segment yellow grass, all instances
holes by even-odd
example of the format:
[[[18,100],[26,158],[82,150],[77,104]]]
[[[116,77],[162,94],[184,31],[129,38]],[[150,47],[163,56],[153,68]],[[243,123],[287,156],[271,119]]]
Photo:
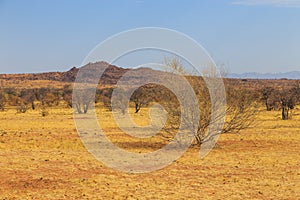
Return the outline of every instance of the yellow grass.
[[[94,159],[83,146],[76,131],[71,110],[59,108],[50,110],[50,115],[42,118],[39,111],[29,111],[25,114],[17,114],[13,109],[0,113],[0,199],[300,199],[300,110],[296,110],[292,120],[286,121],[280,120],[280,111],[263,112],[259,118],[259,125],[243,131],[238,135],[222,135],[218,142],[218,146],[204,159],[198,158],[199,148],[190,148],[180,159],[164,169],[150,173],[142,174],[126,174],[109,168]],[[148,151],[157,147],[154,142],[165,141],[156,137],[137,145],[137,141],[124,134],[117,128],[106,110],[102,109],[97,112],[105,117],[101,122],[110,139],[121,147],[134,151]],[[132,114],[136,121],[143,125],[147,124],[149,119],[145,109],[138,114]]]

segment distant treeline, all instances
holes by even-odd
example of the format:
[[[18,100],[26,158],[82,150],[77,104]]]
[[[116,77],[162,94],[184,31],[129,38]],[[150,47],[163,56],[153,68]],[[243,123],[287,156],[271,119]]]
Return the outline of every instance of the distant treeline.
[[[89,99],[95,99],[95,103],[102,102],[105,107],[111,110],[111,98],[114,88],[110,87],[102,88],[97,90],[94,98],[87,95],[83,98],[75,95],[72,101],[73,93],[73,89],[71,84],[67,84],[62,88],[40,88],[26,89],[4,88],[0,88],[0,110],[4,112],[7,106],[14,106],[22,108],[21,112],[26,112],[26,110],[31,109],[35,110],[38,106],[43,107],[50,107],[62,105],[76,108],[78,113],[87,113],[91,103]],[[258,103],[265,106],[267,111],[276,110],[282,110],[282,119],[290,119],[290,113],[300,101],[300,88],[299,84],[289,85],[286,87],[271,87],[270,85],[257,87],[241,87],[241,85],[232,84],[233,80],[225,82],[227,94],[227,103],[230,104],[237,93],[237,91],[243,91],[243,94],[247,94],[247,100]],[[176,98],[168,89],[161,86],[148,84],[134,91],[130,99],[130,103],[135,107],[135,112],[138,113],[141,107],[149,105],[152,102],[156,102],[166,104]],[[200,102],[203,96],[209,96],[208,91],[202,86],[198,86],[198,92],[201,91],[202,95],[199,99]],[[119,98],[120,109],[125,112],[124,102],[126,99]]]

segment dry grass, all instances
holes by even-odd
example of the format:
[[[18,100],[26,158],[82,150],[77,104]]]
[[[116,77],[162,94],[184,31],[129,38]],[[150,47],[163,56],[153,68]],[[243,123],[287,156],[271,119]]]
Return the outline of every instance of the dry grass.
[[[47,88],[51,88],[53,87],[58,88],[62,88],[67,84],[72,84],[70,83],[56,81],[46,80],[1,80],[0,78],[0,85],[2,88],[6,88],[23,89],[42,88],[42,87]]]
[[[76,132],[71,110],[65,109],[52,109],[48,117],[41,117],[39,111],[30,111],[25,114],[16,114],[14,110],[0,113],[0,199],[189,199],[300,199],[300,161],[299,157],[300,147],[300,110],[295,111],[292,121],[280,121],[280,112],[263,112],[259,119],[260,123],[255,127],[242,131],[240,135],[224,135],[219,139],[218,146],[204,160],[198,157],[199,149],[191,148],[180,159],[164,169],[152,173],[142,174],[126,174],[109,168],[94,159],[83,146]],[[120,146],[135,151],[149,151],[150,147],[154,149],[160,145],[160,138],[152,139],[140,145],[133,139],[121,133],[112,121],[106,111],[101,110],[102,115],[107,115],[102,123],[110,138]],[[140,114],[134,115],[136,121],[146,125],[147,116],[144,109]]]

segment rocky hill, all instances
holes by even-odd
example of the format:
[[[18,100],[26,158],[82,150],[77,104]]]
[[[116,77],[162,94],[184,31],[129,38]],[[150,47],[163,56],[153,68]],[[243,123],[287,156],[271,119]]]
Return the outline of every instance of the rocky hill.
[[[65,72],[49,72],[43,73],[21,74],[0,74],[0,79],[3,80],[8,80],[21,81],[30,80],[28,81],[35,80],[47,80],[51,81],[68,82],[74,82],[76,78],[78,72],[80,68],[74,67],[69,70]],[[115,84],[117,81],[128,69],[121,68],[114,65],[111,65],[105,62],[97,62],[95,63],[90,63],[82,67],[83,69],[92,67],[96,70],[101,70],[105,68],[107,68],[103,74],[102,78],[101,79],[101,83],[106,84]]]
[[[24,74],[0,74],[0,86],[3,87],[26,88],[31,88],[55,86],[62,87],[67,83],[71,83],[75,81],[79,70],[85,70],[83,82],[92,82],[92,80],[99,80],[98,73],[103,72],[102,76],[100,79],[99,84],[103,86],[112,86],[116,84],[121,77],[132,85],[139,85],[150,80],[162,78],[166,75],[160,71],[154,70],[150,68],[126,69],[101,61],[102,62],[90,63],[80,68],[74,67],[65,72],[50,72],[46,73]],[[277,88],[294,86],[300,84],[300,80],[295,78],[294,80],[290,79],[280,78],[278,77],[273,79],[268,77],[261,79],[263,77],[255,77],[255,78],[247,76],[229,76],[223,81],[227,84],[248,88],[257,89],[268,86]],[[130,70],[131,74],[124,74]],[[297,72],[292,74],[297,75]]]
[[[87,83],[92,83],[100,78],[99,84],[104,86],[115,85],[122,76],[122,80],[132,85],[139,84],[145,81],[149,81],[162,76],[164,72],[156,70],[149,68],[141,68],[135,69],[123,68],[101,61],[102,62],[90,63],[80,68],[74,67],[69,70],[65,72],[51,72],[43,73],[21,74],[0,74],[0,82],[12,82],[17,84],[21,84],[25,82],[37,82],[42,81],[66,83],[71,83],[75,81],[77,77],[79,70],[82,71],[80,80]],[[130,74],[123,75],[130,70]],[[102,74],[101,79],[99,76],[100,72]],[[11,85],[10,83],[6,85]]]

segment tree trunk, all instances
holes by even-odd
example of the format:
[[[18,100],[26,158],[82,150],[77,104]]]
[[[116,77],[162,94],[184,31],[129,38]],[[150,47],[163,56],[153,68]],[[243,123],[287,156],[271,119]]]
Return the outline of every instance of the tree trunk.
[[[75,105],[78,113],[81,114],[82,114],[81,108],[79,103],[78,105],[77,102]]]
[[[267,99],[265,103],[267,111],[271,111],[272,109],[272,108],[269,104]]]
[[[88,111],[89,105],[88,104],[84,104],[84,113],[85,115]]]
[[[137,103],[135,103],[135,111],[136,109],[135,113],[138,113],[140,109],[140,105]]]
[[[289,118],[289,113],[288,108],[285,107],[287,106],[282,106],[282,120],[288,120]]]
[[[31,107],[32,105],[32,110],[35,110],[35,105],[33,101],[32,103]]]

